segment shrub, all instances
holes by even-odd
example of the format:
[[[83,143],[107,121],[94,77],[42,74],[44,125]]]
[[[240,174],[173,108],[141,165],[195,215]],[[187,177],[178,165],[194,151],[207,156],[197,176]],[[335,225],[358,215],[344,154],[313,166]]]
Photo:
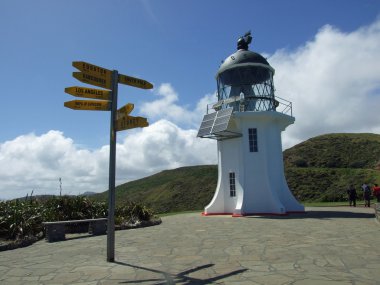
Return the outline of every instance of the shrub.
[[[32,202],[34,200],[26,201],[22,201],[16,200],[14,201],[8,201],[0,202],[0,236],[10,239],[22,238],[20,237],[35,235],[42,231],[42,224],[43,218],[42,216],[43,210],[40,204]]]
[[[146,221],[150,220],[153,216],[153,212],[144,206],[140,204],[138,204],[134,202],[130,202],[122,206],[118,207],[117,207],[115,211],[115,215],[120,224],[131,223],[133,224],[139,221]]]
[[[107,216],[107,209],[105,203],[93,202],[85,197],[79,196],[74,197],[66,196],[60,196],[58,197],[54,197],[50,199],[45,202],[45,213],[44,217],[46,221],[51,221],[74,220],[80,219],[101,218]]]
[[[301,158],[299,159],[298,159],[294,161],[294,165],[297,167],[308,167],[308,164],[306,160]]]
[[[93,202],[85,197],[78,197],[60,196],[58,197],[53,197],[45,201],[41,201],[33,199],[22,201],[18,200],[10,201],[4,201],[0,202],[0,237],[11,239],[22,238],[26,236],[34,236],[43,231],[43,227],[42,222],[47,221],[77,220],[81,219],[102,218],[107,217],[108,211],[106,203],[102,202]],[[115,221],[117,224],[128,223],[135,223],[139,221],[149,221],[153,216],[153,212],[144,206],[136,203],[131,202],[115,209]]]
[[[349,164],[349,168],[364,168],[366,164],[366,162],[360,161],[355,161]]]

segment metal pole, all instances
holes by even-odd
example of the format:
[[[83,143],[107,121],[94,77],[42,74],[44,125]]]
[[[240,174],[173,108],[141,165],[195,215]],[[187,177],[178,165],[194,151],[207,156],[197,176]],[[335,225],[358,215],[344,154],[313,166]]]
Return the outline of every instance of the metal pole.
[[[114,216],[115,210],[115,189],[116,167],[116,131],[115,126],[117,109],[118,81],[118,71],[114,70],[112,74],[112,93],[111,112],[110,135],[110,148],[109,171],[109,182],[108,213],[107,236],[107,262],[114,262],[115,256],[115,220]]]

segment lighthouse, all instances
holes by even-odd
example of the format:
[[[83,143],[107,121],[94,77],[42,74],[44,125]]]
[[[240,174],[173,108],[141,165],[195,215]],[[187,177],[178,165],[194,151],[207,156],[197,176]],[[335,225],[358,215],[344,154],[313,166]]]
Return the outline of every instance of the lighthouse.
[[[284,174],[281,134],[287,127],[295,122],[292,112],[292,103],[275,95],[273,79],[275,71],[264,57],[247,49],[252,40],[250,31],[238,39],[237,51],[223,61],[216,75],[217,85],[217,102],[207,106],[207,112],[204,117],[198,132],[197,137],[217,140],[218,164],[218,179],[215,193],[211,201],[204,209],[204,215],[230,214],[235,217],[250,215],[265,214],[285,215],[292,212],[304,212],[304,206],[297,201],[289,189]]]

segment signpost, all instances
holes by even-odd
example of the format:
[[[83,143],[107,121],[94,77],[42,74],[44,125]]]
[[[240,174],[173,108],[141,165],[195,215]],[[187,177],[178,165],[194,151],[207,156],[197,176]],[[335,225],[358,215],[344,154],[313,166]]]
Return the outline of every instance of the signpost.
[[[114,217],[115,209],[115,190],[116,168],[116,130],[115,126],[117,107],[118,85],[117,83],[118,71],[114,70],[112,76],[112,104],[111,108],[110,129],[110,147],[109,170],[109,184],[108,207],[107,235],[107,261],[114,262],[115,250],[115,221]]]
[[[75,61],[72,65],[82,72],[73,72],[73,77],[83,82],[110,90],[95,89],[77,86],[65,88],[65,92],[71,95],[78,97],[90,98],[99,100],[74,100],[65,102],[63,106],[76,110],[111,111],[110,126],[110,151],[109,174],[109,194],[107,234],[107,261],[113,262],[115,257],[115,221],[114,217],[115,209],[115,193],[116,159],[116,132],[139,127],[145,127],[149,125],[146,118],[129,116],[134,108],[134,104],[129,103],[117,110],[118,87],[118,83],[124,84],[144,89],[149,89],[154,88],[152,84],[145,80],[124,75],[119,74],[117,70],[112,71],[92,64],[80,61]]]
[[[78,97],[105,100],[111,100],[111,91],[99,89],[96,89],[81,87],[74,86],[72,87],[65,88],[65,93]]]
[[[125,116],[116,120],[116,130],[119,131],[135,128],[140,127],[145,127],[149,126],[149,123],[148,123],[146,118],[142,117]]]
[[[124,84],[132,86],[139,88],[146,89],[152,89],[153,87],[154,86],[150,83],[146,81],[141,79],[128,76],[120,74],[119,77],[118,82]]]
[[[64,106],[71,109],[78,110],[85,110],[104,111],[110,111],[111,109],[111,103],[108,101],[87,100],[71,100],[73,101],[68,101],[64,103]]]
[[[128,115],[134,108],[134,104],[130,103],[128,103],[122,107],[121,108],[117,110],[117,118],[115,119],[119,119],[124,117]]]
[[[88,63],[80,61],[77,61],[72,63],[72,66],[76,68],[82,72],[93,76],[98,77],[111,81],[112,71],[95,65]]]
[[[82,72],[77,72],[73,73],[73,76],[82,82],[91,84],[108,89],[111,89],[111,81],[112,71],[95,65],[80,61],[75,61],[72,65],[76,68]],[[145,80],[125,75],[121,74],[118,74],[118,83],[124,84],[139,88],[146,89],[152,89],[153,85],[149,82]]]
[[[104,78],[85,73],[79,72],[73,72],[73,77],[84,83],[90,84],[93,85],[107,89],[111,89],[111,80],[108,78]]]

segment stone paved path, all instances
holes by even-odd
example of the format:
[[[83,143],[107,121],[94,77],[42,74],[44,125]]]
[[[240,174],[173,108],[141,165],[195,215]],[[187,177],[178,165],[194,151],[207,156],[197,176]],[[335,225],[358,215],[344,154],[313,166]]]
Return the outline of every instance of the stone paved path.
[[[307,208],[307,214],[290,215],[285,217],[258,217],[232,218],[228,216],[203,217],[198,214],[187,214],[165,217],[161,225],[153,227],[116,232],[116,263],[106,263],[106,236],[80,238],[54,243],[40,241],[31,246],[10,251],[0,252],[0,284],[170,284],[246,284],[279,285],[283,284],[302,285],[319,285],[352,284],[359,285],[380,284],[380,225],[374,218],[374,209],[339,207],[334,208]]]

